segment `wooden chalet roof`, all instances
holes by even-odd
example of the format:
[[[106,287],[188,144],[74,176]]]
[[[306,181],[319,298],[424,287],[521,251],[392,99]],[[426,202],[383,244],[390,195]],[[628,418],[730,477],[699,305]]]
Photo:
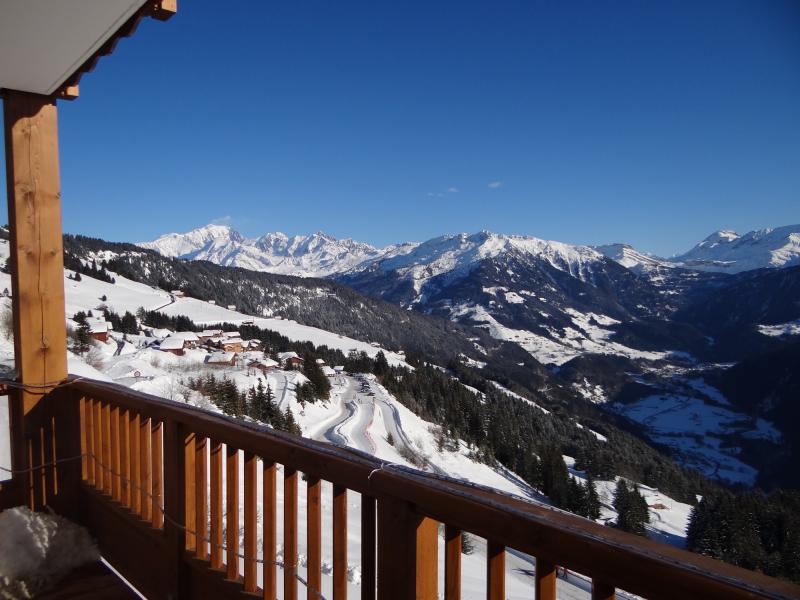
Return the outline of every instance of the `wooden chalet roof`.
[[[0,5],[0,64],[0,90],[13,90],[70,99],[77,96],[77,86],[82,74],[93,70],[99,58],[112,52],[120,38],[132,35],[142,18],[149,16],[164,21],[175,13],[177,0],[4,0]]]

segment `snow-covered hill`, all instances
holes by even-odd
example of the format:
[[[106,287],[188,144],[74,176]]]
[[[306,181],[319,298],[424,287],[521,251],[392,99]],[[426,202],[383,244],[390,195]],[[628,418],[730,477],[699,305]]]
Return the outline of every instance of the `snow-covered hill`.
[[[350,239],[339,240],[320,231],[306,236],[298,235],[290,237],[280,232],[271,233],[255,238],[246,238],[228,226],[220,225],[208,225],[183,234],[175,233],[166,234],[151,242],[140,242],[139,246],[157,251],[165,256],[199,260],[207,260],[220,265],[241,267],[253,270],[307,277],[323,277],[349,270],[365,262],[399,250],[405,246],[392,246],[382,249]]]

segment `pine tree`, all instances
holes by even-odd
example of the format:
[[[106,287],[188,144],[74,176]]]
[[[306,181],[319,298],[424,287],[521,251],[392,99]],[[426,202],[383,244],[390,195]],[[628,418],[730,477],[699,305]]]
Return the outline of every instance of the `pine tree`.
[[[376,356],[373,369],[373,373],[378,377],[381,378],[389,372],[390,368],[387,360],[383,351],[379,351]]]
[[[601,504],[596,489],[594,479],[591,474],[588,474],[586,484],[585,509],[584,516],[590,519],[595,520],[599,518],[601,513],[600,512]]]
[[[76,341],[75,350],[79,355],[83,355],[87,353],[91,346],[91,331],[88,323],[87,323],[85,319],[79,325],[76,332]]]

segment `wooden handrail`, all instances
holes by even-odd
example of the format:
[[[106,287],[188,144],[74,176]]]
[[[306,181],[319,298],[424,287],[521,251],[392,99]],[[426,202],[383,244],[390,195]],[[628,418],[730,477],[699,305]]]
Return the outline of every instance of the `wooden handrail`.
[[[395,586],[381,585],[381,564],[432,556],[430,543],[436,539],[435,521],[446,524],[446,596],[457,597],[459,590],[452,569],[459,569],[460,532],[465,531],[486,538],[492,553],[487,565],[491,597],[503,595],[504,549],[508,547],[536,556],[541,568],[536,581],[537,597],[548,598],[554,590],[554,564],[592,577],[597,597],[612,597],[614,587],[650,598],[700,597],[705,598],[800,598],[799,586],[603,526],[577,516],[481,486],[381,462],[355,450],[313,441],[111,384],[76,378],[70,383],[74,398],[87,399],[82,417],[87,418],[85,448],[103,451],[104,416],[124,414],[124,420],[110,430],[122,432],[128,423],[148,423],[147,433],[164,428],[163,446],[153,456],[163,451],[166,506],[175,506],[174,468],[182,468],[194,481],[195,439],[202,445],[200,479],[205,479],[206,445],[213,449],[211,535],[215,540],[221,538],[219,473],[223,470],[219,444],[228,446],[228,480],[238,481],[238,451],[245,452],[245,550],[254,553],[255,522],[250,511],[255,486],[253,456],[264,460],[268,515],[275,515],[269,498],[274,492],[274,463],[284,464],[284,476],[295,483],[298,470],[311,482],[325,480],[334,484],[336,508],[334,542],[344,539],[344,496],[349,488],[362,494],[362,535],[373,536],[363,543],[367,550],[374,548],[376,512],[378,519],[377,569],[379,598],[407,598],[436,588],[436,568],[417,560],[416,577],[431,578],[413,588],[398,579]],[[113,475],[92,459],[86,461],[85,484],[103,493]],[[234,558],[238,541],[229,529],[228,580],[239,580],[238,562]],[[340,544],[335,549],[335,597],[344,597],[341,556],[346,550]],[[152,498],[129,493],[142,504],[139,514],[154,526]],[[175,436],[192,436],[185,455],[175,458]],[[180,517],[195,519],[193,493],[181,493],[187,504]],[[142,479],[150,479],[150,449],[147,454],[140,451]],[[244,581],[249,592],[255,591],[252,566],[246,566]],[[221,573],[221,551],[211,548],[216,572]],[[291,521],[296,521],[296,492],[289,495]],[[201,564],[212,570],[206,550],[196,553]],[[398,537],[390,550],[380,539],[389,533]],[[136,475],[134,447],[130,450],[130,473]],[[237,531],[238,509],[227,513]],[[287,521],[285,528],[293,538],[297,523]],[[275,531],[265,529],[265,550]],[[368,581],[374,581],[374,565],[367,565]],[[136,442],[135,427],[130,427],[130,443]],[[141,445],[157,439],[149,436],[140,437]],[[205,515],[205,495],[197,502]],[[274,590],[274,576],[269,576],[269,594]],[[374,590],[365,590],[363,597],[374,598]],[[290,546],[286,551],[293,556],[297,547]],[[393,575],[385,571],[387,585]],[[184,547],[194,549],[193,539]],[[239,494],[229,486],[227,494]],[[203,536],[207,533],[197,517]]]

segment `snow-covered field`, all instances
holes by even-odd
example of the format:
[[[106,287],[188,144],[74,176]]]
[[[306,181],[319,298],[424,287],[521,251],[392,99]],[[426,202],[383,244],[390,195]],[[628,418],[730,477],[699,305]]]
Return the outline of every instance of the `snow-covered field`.
[[[553,338],[548,337],[526,330],[510,328],[502,324],[482,305],[473,305],[454,307],[452,317],[468,317],[479,327],[486,329],[493,338],[516,343],[544,365],[561,365],[576,357],[586,353],[613,354],[635,359],[654,361],[666,358],[668,353],[662,352],[637,350],[611,340],[614,332],[601,326],[617,323],[609,317],[592,313],[584,314],[567,308],[575,326],[560,331],[554,328],[547,329]]]
[[[761,419],[745,419],[743,415],[723,406],[714,406],[698,398],[679,394],[654,394],[630,404],[613,404],[614,409],[647,427],[651,439],[674,449],[681,457],[683,463],[710,476],[752,486],[759,472],[737,458],[738,448],[725,447],[722,436],[734,433],[744,434],[749,437],[776,440],[780,437],[779,432],[769,423]]]
[[[126,341],[113,332],[108,343],[97,342],[84,359],[71,354],[68,367],[72,373],[116,383],[212,411],[220,410],[186,385],[188,378],[210,373],[231,378],[241,390],[257,384],[260,379],[273,390],[280,409],[290,409],[305,437],[356,447],[387,462],[416,467],[485,485],[538,502],[547,500],[509,470],[472,459],[470,449],[462,441],[453,447],[440,447],[437,441],[438,426],[422,420],[399,402],[369,374],[335,376],[330,400],[301,405],[295,395],[296,386],[306,380],[301,373],[276,370],[265,374],[245,366],[244,360],[231,368],[205,365],[205,350],[189,350],[181,357],[142,346],[153,339],[129,334]],[[373,355],[380,349],[369,344],[285,320],[256,318],[197,300],[171,297],[169,293],[117,277],[117,284],[109,284],[84,276],[81,282],[66,281],[67,313],[98,308],[104,295],[106,305],[118,312],[134,311],[141,306],[173,315],[185,315],[200,323],[253,321],[256,326],[273,329],[295,340],[307,340],[347,352],[354,349]],[[688,508],[648,488],[647,501],[667,507],[651,510],[653,536],[681,546],[689,513]],[[360,505],[358,493],[348,493],[348,567],[350,592],[355,598],[360,585]],[[507,568],[507,598],[520,600],[532,596],[534,567],[532,558],[510,551]],[[485,598],[485,543],[477,538],[473,554],[463,556],[463,598]],[[323,524],[324,596],[331,594],[331,518],[332,491],[327,483],[323,488]],[[589,598],[590,581],[571,573],[568,581],[559,580],[559,598]],[[305,574],[305,482],[300,481],[299,528],[300,576]],[[615,518],[611,502],[615,482],[596,482],[604,504],[602,521]],[[0,363],[13,366],[13,344],[6,338],[0,341]],[[393,364],[404,364],[401,356],[387,351],[387,357]],[[278,523],[282,523],[282,488],[280,475]],[[7,429],[0,431],[0,452],[8,438]],[[0,288],[11,285],[7,274],[0,274]],[[282,532],[278,532],[278,544],[282,552]],[[573,475],[580,478],[582,474],[573,470]],[[444,544],[440,538],[440,554]]]

